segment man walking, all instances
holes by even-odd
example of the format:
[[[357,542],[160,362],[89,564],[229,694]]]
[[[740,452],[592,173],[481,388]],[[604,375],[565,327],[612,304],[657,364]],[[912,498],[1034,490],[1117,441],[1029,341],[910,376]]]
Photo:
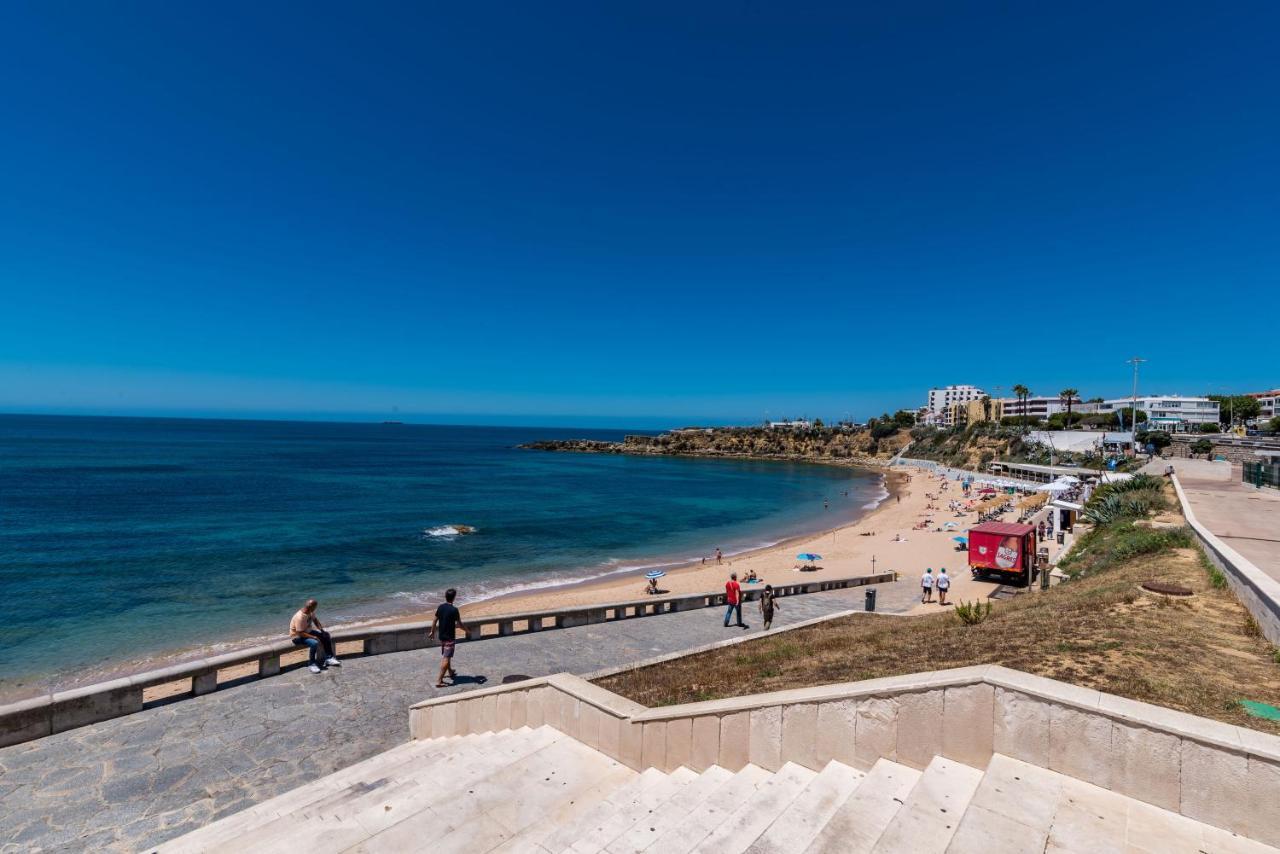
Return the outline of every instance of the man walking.
[[[934,582],[931,568],[927,568],[925,574],[921,577],[922,598],[921,600],[922,604],[931,602]]]
[[[457,629],[469,635],[469,631],[461,622],[459,609],[453,605],[457,590],[450,587],[445,594],[446,601],[437,608],[428,637],[435,640],[438,631],[442,659],[439,676],[435,688],[445,688],[444,680],[447,675],[456,684],[457,676],[452,666]]]
[[[309,650],[309,669],[318,675],[325,666],[340,666],[340,662],[336,657],[332,640],[316,615],[318,604],[316,599],[309,599],[300,610],[295,613],[290,623],[290,633],[293,643],[297,646],[307,646]]]
[[[936,585],[938,593],[940,606],[944,606],[947,604],[946,599],[950,584],[950,579],[946,571],[945,567],[941,567],[939,576],[936,580]]]
[[[737,621],[736,626],[743,628],[747,628],[742,619],[741,600],[742,594],[736,573],[731,573],[730,579],[725,585],[725,599],[727,607],[724,619],[724,627],[729,627],[730,616],[736,612]]]

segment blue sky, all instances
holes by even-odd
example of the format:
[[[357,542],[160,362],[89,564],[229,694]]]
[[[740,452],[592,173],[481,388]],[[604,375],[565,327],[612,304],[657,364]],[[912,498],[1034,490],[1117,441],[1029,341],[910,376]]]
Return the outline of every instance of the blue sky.
[[[8,3],[0,13],[0,169],[0,411],[389,417],[574,423],[587,415],[622,424],[755,420],[769,414],[856,418],[922,402],[928,386],[960,382],[1113,395],[1129,391],[1128,356],[1144,355],[1144,390],[1188,393],[1280,387],[1274,315],[1280,252],[1280,64],[1275,63],[1276,4],[892,4],[646,3],[446,4],[173,4]]]

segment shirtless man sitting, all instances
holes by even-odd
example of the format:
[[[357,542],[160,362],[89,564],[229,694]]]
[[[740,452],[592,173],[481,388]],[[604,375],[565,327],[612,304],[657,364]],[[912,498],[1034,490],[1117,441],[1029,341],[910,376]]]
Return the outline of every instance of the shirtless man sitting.
[[[332,640],[316,615],[318,604],[316,599],[309,599],[300,610],[295,613],[290,623],[290,633],[293,643],[298,646],[306,645],[309,649],[309,669],[314,673],[320,673],[325,666],[340,666],[341,662],[336,657]]]

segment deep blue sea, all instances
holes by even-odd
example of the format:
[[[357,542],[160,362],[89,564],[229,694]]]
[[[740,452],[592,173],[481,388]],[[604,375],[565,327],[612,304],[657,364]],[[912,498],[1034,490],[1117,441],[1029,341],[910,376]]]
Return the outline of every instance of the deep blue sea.
[[[567,429],[131,418],[0,416],[0,697],[90,680],[127,664],[197,647],[222,647],[284,632],[291,614],[307,596],[316,597],[329,624],[421,610],[452,585],[468,600],[621,571],[641,572],[641,567],[697,559],[719,547],[728,554],[852,520],[884,495],[878,474],[807,464],[548,453],[516,449],[519,443],[548,437],[622,438],[624,431]],[[473,535],[450,535],[449,525],[476,527]]]

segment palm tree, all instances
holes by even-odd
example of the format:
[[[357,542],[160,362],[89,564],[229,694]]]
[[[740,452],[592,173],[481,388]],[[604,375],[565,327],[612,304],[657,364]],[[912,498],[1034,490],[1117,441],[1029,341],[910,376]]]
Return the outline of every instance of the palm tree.
[[[1067,388],[1060,391],[1060,401],[1066,406],[1066,416],[1065,425],[1066,429],[1070,429],[1071,425],[1071,414],[1073,402],[1079,393],[1077,389],[1071,388]]]
[[[1012,390],[1017,397],[1022,407],[1023,421],[1023,433],[1028,432],[1028,423],[1027,419],[1028,413],[1028,407],[1026,402],[1031,392],[1027,386],[1021,384],[1017,384],[1012,387]]]
[[[984,423],[991,420],[992,401],[990,395],[984,395],[982,398],[982,403],[984,415]]]

